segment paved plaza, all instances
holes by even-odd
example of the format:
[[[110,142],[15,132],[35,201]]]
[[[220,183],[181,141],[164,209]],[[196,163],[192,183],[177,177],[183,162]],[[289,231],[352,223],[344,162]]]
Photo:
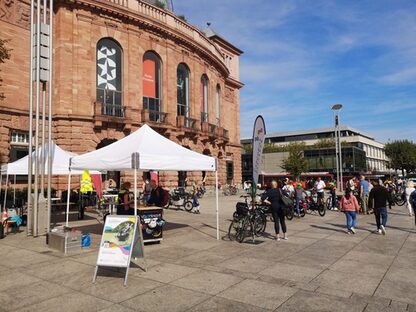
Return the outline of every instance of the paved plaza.
[[[414,220],[407,215],[405,207],[394,207],[390,210],[386,237],[374,233],[375,223],[373,215],[358,217],[358,229],[356,235],[347,235],[344,226],[344,215],[329,210],[325,217],[307,214],[305,218],[287,221],[289,241],[274,241],[267,235],[260,237],[258,244],[230,242],[225,235],[238,197],[224,197],[220,196],[222,240],[216,241],[214,197],[206,197],[201,202],[201,215],[195,215],[183,211],[167,210],[164,217],[168,223],[161,244],[145,245],[145,256],[148,272],[139,269],[144,263],[140,259],[130,270],[127,288],[123,286],[124,271],[119,269],[100,269],[96,285],[91,284],[102,226],[90,215],[86,220],[72,223],[77,228],[92,233],[92,247],[77,254],[66,256],[45,246],[45,238],[27,238],[25,233],[10,234],[0,242],[0,311],[236,311],[416,311],[416,234]],[[272,224],[268,223],[267,232],[271,234]]]

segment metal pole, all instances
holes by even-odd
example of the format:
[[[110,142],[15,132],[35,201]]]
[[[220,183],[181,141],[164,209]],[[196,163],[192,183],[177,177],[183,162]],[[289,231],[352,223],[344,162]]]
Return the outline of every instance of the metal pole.
[[[339,157],[340,171],[340,175],[341,185],[340,183],[341,188],[341,192],[343,192],[343,170],[342,155],[341,138],[340,132],[341,134],[340,127],[340,122],[339,113],[338,115],[338,135],[339,153]]]
[[[31,0],[30,26],[30,66],[29,99],[29,137],[28,160],[28,183],[27,206],[27,234],[28,236],[32,234],[32,179],[32,162],[33,140],[33,56],[34,42],[33,38],[34,34],[33,24],[34,16],[34,0]]]
[[[45,174],[45,162],[46,158],[45,151],[45,127],[46,117],[45,113],[46,107],[46,82],[42,82],[42,119],[41,140],[40,162],[41,168],[41,182],[40,180],[41,188],[40,197],[44,198],[44,192],[45,184],[44,186]]]
[[[14,179],[13,194],[13,204],[15,207],[16,203],[16,175],[14,175]]]
[[[47,203],[48,207],[47,216],[47,231],[50,232],[51,216],[51,191],[52,169],[52,109],[52,105],[53,85],[52,81],[53,75],[52,61],[53,55],[53,0],[50,0],[50,6],[49,10],[50,14],[50,18],[49,25],[50,23],[49,40],[49,46],[50,50],[49,59],[49,87],[48,126],[48,175],[47,186],[48,190],[47,195]]]
[[[219,240],[220,239],[219,234],[219,207],[218,190],[218,167],[215,172],[215,180],[216,198],[216,224],[217,228],[216,232],[217,240]]]
[[[137,217],[137,168],[135,168],[134,171],[134,216]],[[139,228],[140,230],[140,227]]]
[[[1,201],[2,185],[2,181],[3,175],[1,169],[0,170],[0,203]],[[3,207],[0,206],[1,210],[0,208],[0,212],[2,212]]]
[[[69,208],[70,200],[70,196],[71,188],[70,190],[71,178],[71,172],[69,172],[68,177],[68,184],[67,191],[68,189],[67,200],[66,217],[66,227],[68,227],[69,223]]]
[[[34,197],[34,209],[33,235],[35,238],[38,234],[38,187],[39,189],[38,180],[38,172],[39,134],[39,117],[40,95],[40,30],[41,26],[40,21],[40,16],[41,0],[37,0],[37,16],[36,29],[37,33],[36,38],[36,107],[35,111],[36,115],[35,134],[35,170]]]
[[[339,167],[339,157],[338,146],[338,142],[337,123],[337,118],[336,120],[337,115],[335,111],[333,111],[334,113],[335,131],[335,152],[336,164],[337,184],[337,188],[340,192],[340,184]]]
[[[3,211],[7,211],[6,204],[7,195],[8,191],[8,180],[9,176],[7,172],[6,176],[5,191],[4,200]],[[2,221],[4,221],[3,219]]]
[[[45,127],[46,117],[45,113],[46,109],[46,83],[44,80],[42,83],[42,119],[41,140],[41,145],[42,147],[40,159],[41,159],[41,197],[44,198],[44,190],[45,184],[44,186],[45,172],[45,158],[46,160],[45,153]],[[43,0],[43,24],[46,24],[47,2],[47,0]]]

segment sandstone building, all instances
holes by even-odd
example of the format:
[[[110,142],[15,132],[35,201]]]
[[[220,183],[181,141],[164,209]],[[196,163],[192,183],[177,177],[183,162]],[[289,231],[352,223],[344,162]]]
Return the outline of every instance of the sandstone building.
[[[222,183],[241,183],[240,121],[239,90],[243,85],[239,80],[239,57],[242,52],[220,36],[209,26],[202,32],[170,11],[139,0],[56,0],[54,5],[53,138],[57,144],[66,150],[78,153],[83,153],[94,150],[122,138],[146,123],[168,138],[195,151],[216,157],[219,161],[219,176]],[[27,152],[29,122],[28,118],[30,21],[30,3],[26,0],[0,0],[0,38],[9,40],[8,47],[12,49],[10,60],[0,66],[3,83],[0,90],[7,98],[0,103],[0,163],[16,160]],[[186,173],[161,173],[162,184],[175,186],[186,177]],[[203,172],[187,173],[189,179],[201,180]],[[213,184],[213,176],[210,172],[207,177],[207,184]]]

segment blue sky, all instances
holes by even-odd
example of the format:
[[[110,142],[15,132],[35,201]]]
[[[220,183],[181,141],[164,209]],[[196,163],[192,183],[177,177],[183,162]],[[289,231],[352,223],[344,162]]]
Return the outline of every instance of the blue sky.
[[[250,136],[255,117],[260,114],[265,117],[267,132],[298,130],[333,126],[332,104],[342,103],[341,123],[366,132],[382,142],[404,138],[416,141],[416,0],[333,1],[248,0],[175,0],[174,4],[175,14],[184,14],[190,23],[204,29],[208,20],[216,32],[244,51],[240,61],[240,79],[245,85],[241,91],[241,137]]]

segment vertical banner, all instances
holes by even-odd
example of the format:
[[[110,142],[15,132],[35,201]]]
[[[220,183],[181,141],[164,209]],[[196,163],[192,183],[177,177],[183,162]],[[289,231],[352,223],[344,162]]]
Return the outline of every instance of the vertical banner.
[[[153,60],[149,59],[145,59],[143,63],[143,96],[146,97],[152,98],[156,98],[156,62]]]
[[[256,119],[254,124],[253,133],[253,144],[252,142],[253,148],[253,189],[257,188],[259,173],[261,168],[262,156],[266,132],[265,125],[263,117],[260,114]]]

